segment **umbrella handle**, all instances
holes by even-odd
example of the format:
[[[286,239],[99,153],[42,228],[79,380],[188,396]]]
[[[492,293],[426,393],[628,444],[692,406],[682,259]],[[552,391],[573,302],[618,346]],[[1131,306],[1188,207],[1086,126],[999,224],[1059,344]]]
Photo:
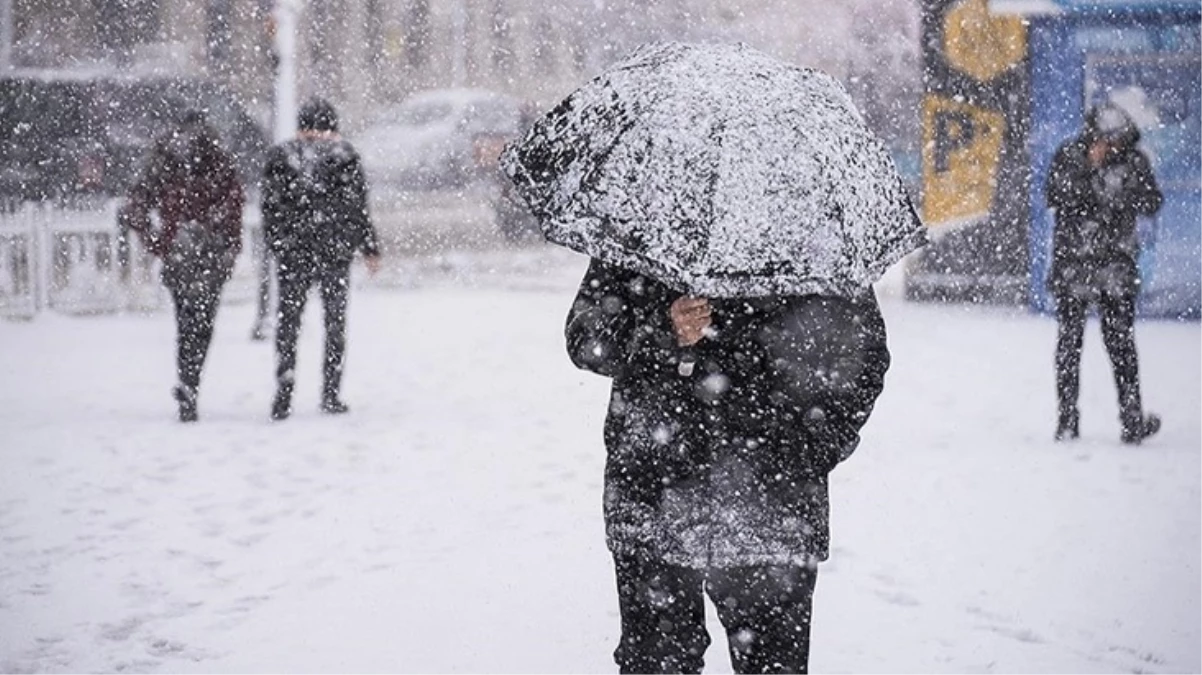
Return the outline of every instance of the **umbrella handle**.
[[[680,358],[678,364],[678,374],[682,377],[688,377],[692,375],[695,369],[696,361],[696,356],[694,348],[690,346],[681,348]]]

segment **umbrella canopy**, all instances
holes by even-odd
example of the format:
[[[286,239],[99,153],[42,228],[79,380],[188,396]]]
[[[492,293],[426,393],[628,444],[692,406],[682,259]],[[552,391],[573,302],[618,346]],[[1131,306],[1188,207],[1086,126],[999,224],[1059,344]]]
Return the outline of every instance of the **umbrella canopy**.
[[[925,242],[925,233],[891,158],[864,122],[841,84],[825,73],[786,64],[744,45],[696,45],[668,43],[644,46],[567,97],[502,154],[502,166],[539,220],[546,239],[602,260],[651,276],[683,291],[713,298],[815,293],[850,296],[873,283],[891,265]]]

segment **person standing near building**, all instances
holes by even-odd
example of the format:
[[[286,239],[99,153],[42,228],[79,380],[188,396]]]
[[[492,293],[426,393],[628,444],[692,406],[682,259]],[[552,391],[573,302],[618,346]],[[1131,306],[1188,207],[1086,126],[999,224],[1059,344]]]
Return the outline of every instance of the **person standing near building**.
[[[304,104],[298,113],[298,136],[272,148],[266,161],[262,191],[262,211],[267,245],[276,262],[278,306],[275,342],[277,355],[277,387],[271,410],[271,419],[284,420],[291,414],[296,361],[296,346],[307,294],[314,285],[319,288],[324,310],[326,335],[321,410],[332,415],[349,411],[340,394],[345,354],[346,317],[350,280],[350,266],[356,251],[362,252],[373,275],[379,268],[378,236],[370,219],[365,176],[360,158],[350,143],[339,136],[337,111],[329,102],[315,97]]]
[[[1122,442],[1135,445],[1158,432],[1162,420],[1156,415],[1143,412],[1134,331],[1135,306],[1139,288],[1138,261],[1140,247],[1136,226],[1137,215],[1152,216],[1159,210],[1163,199],[1146,156],[1136,147],[1141,134],[1127,114],[1112,103],[1095,107],[1087,113],[1083,132],[1057,149],[1045,186],[1046,203],[1055,211],[1056,226],[1053,241],[1053,259],[1048,284],[1055,301],[1059,326],[1055,360],[1059,411],[1055,440],[1073,439],[1079,437],[1079,411],[1077,407],[1084,328],[1091,305],[1100,310],[1103,340],[1111,361],[1118,394]]]
[[[241,244],[244,195],[232,156],[222,148],[217,135],[200,111],[187,111],[174,129],[155,141],[141,176],[131,187],[118,216],[121,228],[138,232],[148,250],[162,259],[161,278],[172,297],[177,325],[177,363],[178,383],[173,390],[182,422],[198,420],[197,397],[200,378],[212,337],[221,290],[231,275]],[[161,227],[153,229],[149,211],[158,210]]]

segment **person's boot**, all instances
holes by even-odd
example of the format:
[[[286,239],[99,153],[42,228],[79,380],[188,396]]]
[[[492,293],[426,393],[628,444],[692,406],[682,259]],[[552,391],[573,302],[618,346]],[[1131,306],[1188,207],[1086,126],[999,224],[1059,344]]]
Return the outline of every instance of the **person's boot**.
[[[172,391],[174,397],[178,404],[178,414],[180,422],[194,422],[198,420],[197,397],[196,391],[181,384],[174,387]]]
[[[264,321],[256,321],[252,327],[251,336],[251,341],[262,341],[266,340],[268,336],[268,332]]]
[[[291,413],[291,386],[285,385],[281,385],[277,389],[273,402],[271,410],[271,419],[278,421],[287,419]]]
[[[331,368],[328,364],[323,375],[321,411],[327,414],[343,414],[349,412],[349,408],[340,398],[339,393],[341,381],[341,374],[339,368]]]
[[[320,408],[322,412],[329,414],[341,414],[349,412],[349,407],[339,399],[337,395],[325,395]]]
[[[1071,440],[1079,438],[1079,414],[1075,411],[1060,413],[1057,428],[1053,439],[1057,441]]]
[[[1161,420],[1157,414],[1148,414],[1139,418],[1128,421],[1124,420],[1121,438],[1122,442],[1126,444],[1138,445],[1145,439],[1154,435],[1160,430],[1161,424]]]

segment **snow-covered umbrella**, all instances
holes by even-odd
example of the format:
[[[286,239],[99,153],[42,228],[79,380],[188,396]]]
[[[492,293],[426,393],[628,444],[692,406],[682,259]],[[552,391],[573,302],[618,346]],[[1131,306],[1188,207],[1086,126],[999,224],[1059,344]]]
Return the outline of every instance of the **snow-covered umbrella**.
[[[682,291],[713,298],[815,294],[853,296],[869,286],[891,265],[925,242],[925,233],[889,154],[864,122],[844,88],[828,74],[783,63],[745,45],[647,44],[567,97],[503,152],[502,166],[539,221],[547,240],[660,280]]]

